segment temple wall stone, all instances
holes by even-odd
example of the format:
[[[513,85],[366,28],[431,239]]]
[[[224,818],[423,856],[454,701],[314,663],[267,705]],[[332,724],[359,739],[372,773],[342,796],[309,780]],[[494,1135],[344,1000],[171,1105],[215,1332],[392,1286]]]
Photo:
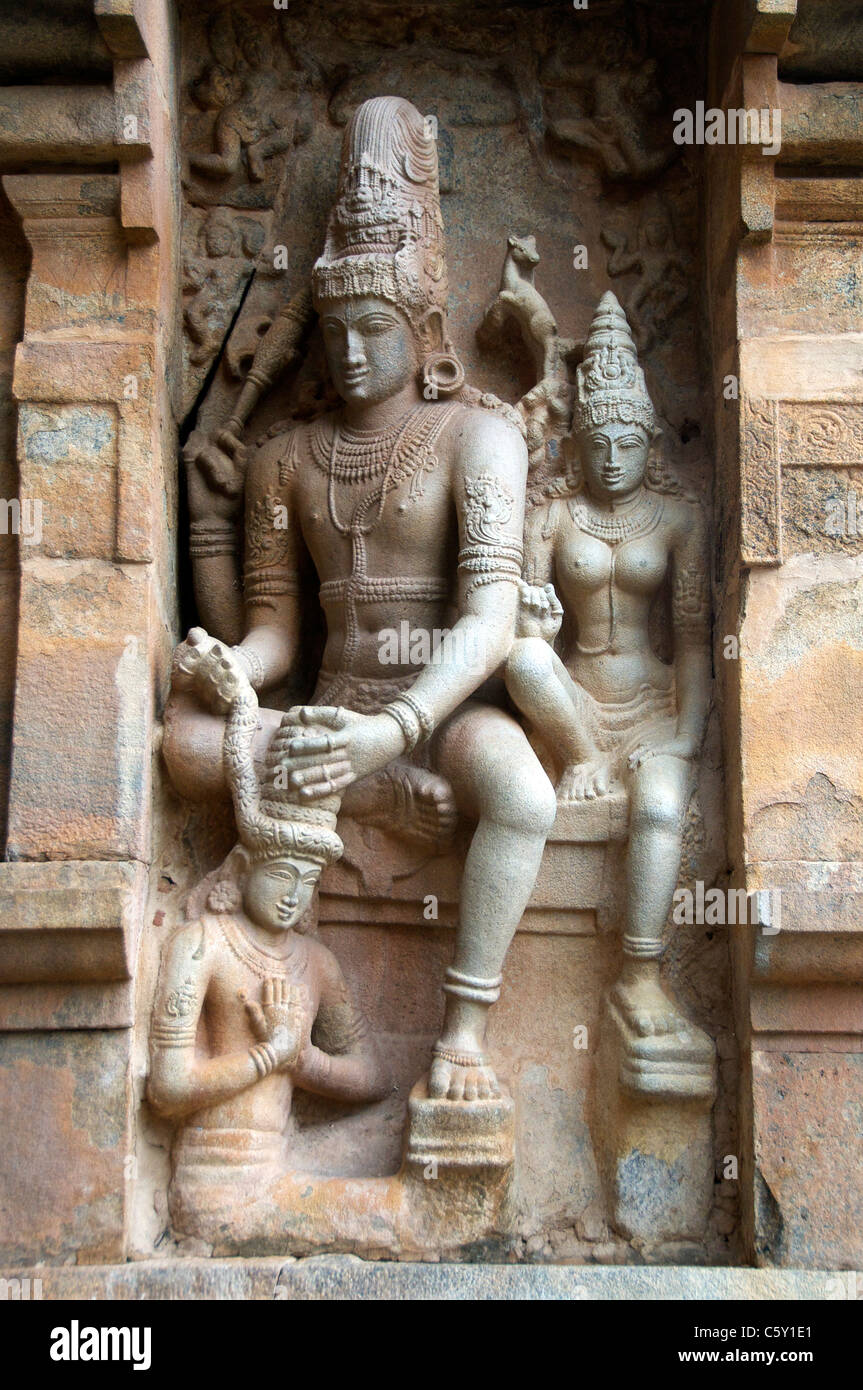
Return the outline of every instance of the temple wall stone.
[[[176,619],[173,550],[176,420],[172,395],[178,226],[176,127],[170,6],[156,4],[131,8],[100,3],[105,38],[95,25],[86,45],[114,75],[112,85],[7,89],[2,155],[9,227],[4,243],[12,315],[6,326],[7,387],[17,408],[17,456],[4,449],[5,495],[39,500],[41,525],[28,537],[2,538],[7,594],[2,621],[18,612],[2,676],[15,675],[4,705],[14,748],[8,775],[6,861],[0,867],[3,1112],[7,1137],[3,1158],[3,1248],[11,1260],[125,1259],[133,1175],[131,1062],[134,982],[153,826],[153,742]],[[29,255],[25,296],[14,292],[25,265],[24,244]],[[138,34],[136,51],[129,48],[129,26]]]
[[[738,1032],[744,1052],[740,1106],[746,1139],[742,1191],[746,1242],[758,1263],[849,1268],[860,1261],[860,1190],[847,1165],[859,1168],[862,1139],[855,1092],[861,1041],[860,952],[860,719],[859,532],[829,520],[854,491],[861,459],[859,293],[856,271],[861,248],[860,185],[855,173],[859,86],[849,82],[794,82],[794,5],[766,29],[752,28],[744,54],[724,69],[716,62],[716,105],[778,105],[783,115],[783,146],[773,168],[749,172],[741,160],[737,188],[713,152],[712,247],[740,238],[735,259],[713,253],[713,310],[717,395],[729,374],[739,378],[739,396],[719,409],[720,486],[728,491],[721,617],[717,624],[717,648],[731,634],[735,659],[718,660],[726,698],[726,747],[740,747],[729,767],[731,850],[736,882],[765,897],[781,894],[781,925],[768,919],[734,944]],[[813,7],[800,6],[800,20],[814,24]]]

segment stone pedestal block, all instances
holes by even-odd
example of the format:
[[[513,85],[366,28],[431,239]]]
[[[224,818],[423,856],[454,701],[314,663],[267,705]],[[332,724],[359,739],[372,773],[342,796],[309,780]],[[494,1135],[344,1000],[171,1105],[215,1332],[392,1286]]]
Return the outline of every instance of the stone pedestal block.
[[[412,1221],[422,1242],[443,1237],[445,1245],[453,1253],[480,1247],[487,1253],[506,1250],[514,1172],[515,1104],[509,1096],[456,1104],[429,1098],[424,1079],[414,1087],[409,1102],[409,1129],[406,1155],[401,1176]]]
[[[510,1169],[514,1159],[515,1105],[506,1093],[493,1100],[467,1101],[457,1104],[428,1097],[425,1079],[414,1087],[409,1100],[409,1131],[406,1164],[408,1169]]]
[[[615,1006],[606,999],[601,1020],[597,1078],[595,1142],[612,1224],[624,1237],[647,1244],[703,1239],[712,1198],[714,1165],[712,1111],[716,1085],[712,1043],[695,1028],[685,1046],[678,1035],[641,1038],[633,1034]]]

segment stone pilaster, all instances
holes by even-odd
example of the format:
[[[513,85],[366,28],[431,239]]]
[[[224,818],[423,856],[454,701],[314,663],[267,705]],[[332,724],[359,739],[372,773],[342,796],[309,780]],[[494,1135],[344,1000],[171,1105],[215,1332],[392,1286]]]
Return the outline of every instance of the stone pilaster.
[[[746,1057],[741,1098],[743,1210],[750,1250],[761,1263],[849,1269],[861,1259],[860,1165],[863,1160],[859,1099],[863,1073],[863,971],[861,967],[863,725],[861,721],[863,529],[848,525],[850,502],[863,460],[863,342],[858,268],[863,240],[863,187],[853,168],[859,164],[859,89],[845,82],[796,84],[782,80],[783,56],[795,8],[760,4],[741,55],[727,65],[711,99],[720,107],[767,106],[782,113],[782,149],[774,159],[720,149],[712,154],[710,245],[717,400],[720,510],[725,520],[719,569],[717,665],[724,694],[732,861],[737,882],[749,891],[772,890],[770,919],[733,932],[738,1032]]]
[[[147,5],[146,27],[130,5],[101,0],[96,7],[115,59],[113,88],[83,88],[30,90],[0,145],[0,160],[53,164],[57,172],[6,175],[3,186],[31,251],[23,330],[14,365],[21,534],[18,549],[18,622],[6,863],[0,865],[0,1092],[7,1133],[0,1169],[11,1198],[4,1206],[0,1244],[11,1261],[123,1259],[132,1168],[132,996],[151,851],[153,746],[174,628],[173,538],[176,436],[170,385],[176,311],[177,185],[168,4]],[[112,159],[118,172],[80,171],[83,166]]]

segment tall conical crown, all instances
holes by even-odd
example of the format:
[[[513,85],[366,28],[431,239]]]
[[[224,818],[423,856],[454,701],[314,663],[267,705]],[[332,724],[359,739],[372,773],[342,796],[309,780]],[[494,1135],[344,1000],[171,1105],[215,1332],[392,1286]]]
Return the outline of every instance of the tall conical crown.
[[[626,424],[640,424],[651,434],[655,428],[655,412],[647,390],[643,371],[638,362],[635,344],[624,312],[614,294],[609,291],[602,296],[591,324],[582,362],[577,369],[577,398],[575,412],[575,430],[579,432],[615,421]]]
[[[388,95],[366,101],[356,109],[344,136],[337,199],[330,217],[325,248],[312,273],[315,301],[367,295],[384,298],[404,311],[416,326],[431,307],[445,315],[447,292],[436,141],[426,121],[409,101]]]

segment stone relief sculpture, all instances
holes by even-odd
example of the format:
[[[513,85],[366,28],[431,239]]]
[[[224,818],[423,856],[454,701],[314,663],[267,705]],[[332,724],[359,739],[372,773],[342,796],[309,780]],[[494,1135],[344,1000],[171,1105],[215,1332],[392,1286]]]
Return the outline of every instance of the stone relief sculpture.
[[[165,952],[152,1029],[151,1100],[160,1113],[185,1121],[175,1148],[173,1203],[180,1229],[212,1239],[213,1222],[249,1183],[231,1239],[279,1240],[300,1231],[301,1183],[310,1182],[317,1235],[367,1249],[357,1205],[372,1203],[385,1249],[426,1249],[430,1192],[414,1180],[422,1165],[447,1157],[455,1243],[504,1227],[512,1174],[513,1106],[485,1046],[488,1012],[499,996],[507,949],[528,905],[552,825],[578,851],[578,808],[608,799],[628,831],[624,968],[605,1001],[597,1083],[616,1119],[597,1140],[612,1218],[623,1233],[643,1234],[625,1178],[627,1160],[666,1105],[713,1099],[713,1047],[661,986],[659,964],[710,691],[706,538],[698,512],[652,454],[659,430],[627,320],[613,294],[603,297],[585,343],[564,337],[534,281],[539,257],[533,236],[510,235],[500,290],[478,330],[490,348],[514,330],[532,355],[538,382],[514,408],[467,385],[447,330],[447,287],[434,141],[416,108],[387,96],[360,104],[345,133],[338,193],[311,285],[233,346],[251,364],[235,401],[215,429],[193,432],[185,449],[196,599],[203,624],[177,649],[163,748],[176,789],[195,800],[232,792],[240,842]],[[361,1195],[296,1167],[289,1138],[294,1089],[368,1105],[386,1096],[389,1078],[331,952],[300,928],[323,866],[342,855],[338,824],[375,828],[430,855],[448,853],[457,824],[469,825],[442,1026],[427,1077],[415,1080],[402,1168]],[[299,358],[315,312],[338,405],[271,427],[252,450],[242,436],[259,400]],[[318,599],[327,631],[310,703],[281,712],[278,693],[300,659],[303,625]],[[651,608],[670,583],[675,665],[654,655],[647,627]],[[709,1120],[702,1113],[682,1130],[686,1165],[709,1160]],[[665,1236],[703,1225],[703,1174],[686,1218],[656,1218]],[[382,640],[400,627],[435,641],[393,648]],[[623,1094],[654,1107],[647,1121],[618,1110]],[[566,459],[566,476],[548,481],[548,442]],[[466,1201],[478,1168],[486,1175],[483,1201]],[[659,1208],[670,1207],[666,1173],[653,1182]],[[208,1058],[195,1057],[203,1018]],[[562,622],[568,646],[554,650]],[[529,467],[541,482],[526,490]]]
[[[260,693],[284,680],[296,656],[302,591],[317,578],[328,636],[312,705],[325,723],[337,705],[346,711],[343,726],[325,735],[298,734],[281,749],[288,785],[308,805],[340,793],[345,811],[365,818],[402,815],[423,835],[447,829],[455,807],[476,825],[465,864],[455,955],[444,986],[447,1007],[429,1078],[430,1097],[468,1102],[497,1096],[498,1084],[484,1045],[487,1012],[499,995],[504,956],[532,889],[555,808],[554,792],[520,725],[481,688],[501,667],[511,647],[522,566],[522,538],[527,452],[512,411],[480,408],[463,389],[464,373],[446,334],[447,289],[434,143],[416,109],[400,98],[376,98],[359,106],[346,132],[338,196],[312,286],[331,374],[343,404],[338,412],[272,435],[250,460],[245,483],[245,615],[240,614],[235,526],[240,481],[227,453],[195,455],[196,483],[190,490],[193,556],[202,618],[217,631],[244,632],[229,658]],[[182,659],[175,674],[175,701],[164,748],[178,785],[204,787],[220,782],[220,728],[191,697]],[[404,620],[413,628],[448,632],[436,662],[418,670],[409,663],[382,666],[379,634]],[[279,713],[262,709],[262,738],[274,731]]]
[[[252,761],[252,743],[257,724],[257,695],[221,645],[196,628],[177,655],[185,677],[229,709],[223,753],[240,837],[208,897],[203,915],[180,928],[165,947],[151,1030],[150,1100],[159,1112],[184,1122],[174,1149],[175,1187],[183,1200],[220,1165],[242,1182],[252,1170],[256,1183],[277,1176],[285,1160],[292,1092],[297,1087],[345,1100],[368,1101],[385,1096],[391,1084],[388,1071],[369,1037],[367,1025],[351,1001],[337,961],[321,942],[301,930],[322,867],[338,858],[342,846],[335,829],[338,798],[332,796],[310,805],[298,805],[295,794],[280,787],[281,750],[297,734],[315,732],[289,711],[270,747],[261,784]],[[200,1056],[200,1030],[206,1034],[206,1057]]]
[[[202,430],[193,430],[184,450],[192,511],[221,519],[223,536],[233,537],[234,516],[242,504],[248,448],[242,441],[243,430],[258,400],[283,371],[298,360],[314,313],[309,293],[301,292],[282,306],[274,316],[255,317],[243,333],[232,333],[225,351],[225,363],[232,378],[245,378],[230,415],[213,440]],[[196,582],[196,595],[202,615],[228,635],[242,636],[244,618],[241,605],[221,587],[214,588],[211,575]]]
[[[547,118],[548,132],[565,148],[581,150],[598,163],[605,176],[612,181],[645,180],[655,177],[671,164],[677,151],[665,141],[653,141],[650,128],[661,106],[656,61],[632,49],[625,31],[610,26],[597,35],[595,56],[586,62],[562,65],[556,55],[547,65],[542,80],[551,88],[563,88],[569,100],[551,99]]]
[[[194,366],[212,359],[241,297],[254,263],[264,244],[266,230],[258,221],[248,218],[237,221],[224,209],[216,207],[209,211],[201,230],[202,254],[186,255],[183,265],[183,291],[188,296],[184,309],[184,328],[193,345],[188,355]]]
[[[539,380],[559,375],[560,348],[557,325],[545,301],[536,289],[534,282],[535,268],[539,261],[535,238],[512,235],[508,239],[508,250],[503,269],[500,288],[496,301],[488,312],[483,326],[486,332],[500,330],[504,318],[508,314],[515,318],[528,345],[534,345],[535,366]]]
[[[862,1262],[859,726],[861,455],[858,85],[863,53],[844,4],[750,0],[726,8],[685,0],[479,5],[228,0],[7,5],[2,31],[3,492],[0,696],[0,961],[4,1292],[13,1297],[379,1294],[396,1260],[436,1262],[435,1277],[409,1268],[390,1293],[628,1294],[810,1292],[853,1299]],[[753,105],[782,103],[785,138],[742,146]],[[742,103],[711,131],[701,108],[714,99]],[[707,685],[708,594],[716,599],[713,690]],[[175,478],[179,436],[190,489]],[[336,208],[339,149],[351,122]]]
[[[602,1004],[595,1076],[593,1141],[612,1225],[630,1238],[650,1241],[699,1236],[706,1222],[712,1189],[713,1144],[711,1114],[716,1088],[714,1044],[671,997],[660,973],[666,922],[680,874],[684,830],[710,703],[711,675],[707,539],[701,512],[654,452],[660,433],[626,316],[611,291],[602,297],[585,344],[570,347],[567,359],[579,356],[571,434],[561,422],[567,391],[560,366],[533,388],[519,405],[534,433],[531,461],[539,481],[529,489],[517,636],[505,670],[507,687],[556,777],[560,810],[553,837],[566,843],[576,902],[584,884],[580,856],[597,834],[593,807],[608,806],[598,837],[624,841],[623,966]],[[517,318],[537,362],[545,342],[561,340],[537,312]],[[653,646],[651,616],[657,605],[668,608],[674,662],[662,661]],[[548,440],[556,439],[566,473],[549,477],[545,453]]]
[[[584,802],[624,788],[629,800],[626,913],[623,972],[610,997],[626,1039],[622,1079],[638,1090],[660,1085],[664,1072],[711,1071],[712,1047],[665,994],[658,978],[664,927],[678,880],[684,819],[693,787],[693,770],[707,719],[711,679],[707,542],[701,513],[650,455],[657,436],[656,420],[627,320],[610,291],[600,300],[577,372],[577,395],[572,439],[563,491],[534,507],[527,518],[523,629],[507,663],[507,686],[515,702],[560,763],[556,794],[562,803]],[[671,668],[652,651],[648,628],[649,606],[669,579],[675,658]],[[573,640],[561,659],[551,645],[565,615],[572,620]]]
[[[567,362],[579,349],[572,339],[561,337],[553,313],[533,282],[540,258],[533,235],[522,237],[512,234],[509,238],[498,294],[486,311],[477,332],[479,343],[493,351],[513,326],[531,355],[538,381],[516,407],[523,421],[531,472],[545,460],[549,440],[562,434],[571,415],[571,392],[567,375]]]
[[[623,219],[618,223],[611,219],[602,230],[602,240],[611,252],[606,265],[612,279],[635,273],[637,281],[624,300],[624,307],[639,349],[646,353],[667,333],[670,324],[689,298],[689,269],[677,245],[671,212],[659,195],[652,195],[646,200],[635,237],[628,236]]]
[[[213,112],[212,151],[193,155],[190,168],[201,177],[219,184],[239,174],[251,184],[261,184],[267,179],[269,162],[303,139],[306,133],[302,120],[297,119],[281,76],[273,64],[267,32],[238,7],[226,7],[214,17],[210,31],[210,44],[214,60],[194,85],[194,99],[203,111]]]

